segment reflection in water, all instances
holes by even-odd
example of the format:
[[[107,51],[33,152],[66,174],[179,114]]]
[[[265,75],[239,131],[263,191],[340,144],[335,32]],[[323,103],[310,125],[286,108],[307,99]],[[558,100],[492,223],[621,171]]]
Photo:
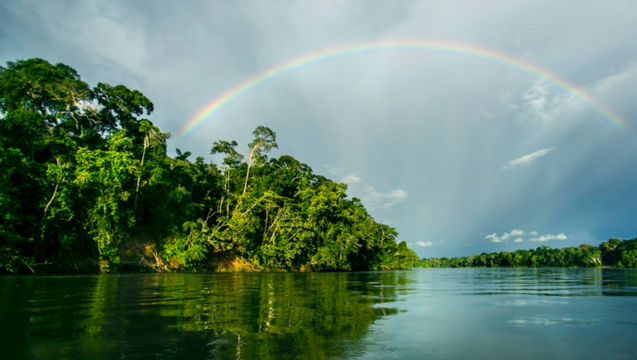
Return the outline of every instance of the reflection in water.
[[[566,358],[636,358],[637,354],[637,271],[617,269],[543,269],[423,269],[404,271],[349,273],[195,274],[167,274],[40,277],[0,277],[0,342],[2,359],[111,359],[115,358],[204,359],[320,359],[343,358],[381,359],[394,358],[464,358],[505,359]]]
[[[620,269],[426,269],[415,271],[413,291],[408,294],[399,296],[400,306],[407,314],[383,319],[373,324],[364,340],[364,352],[355,358],[363,359],[412,358],[445,359],[578,359],[600,358],[625,359],[637,359],[637,344],[633,335],[637,333],[637,271]]]
[[[611,269],[593,268],[587,269],[577,268],[508,268],[498,269],[462,268],[449,271],[438,270],[436,282],[440,282],[448,277],[448,284],[455,284],[450,287],[444,286],[445,291],[459,292],[469,295],[523,295],[546,296],[619,296],[626,295],[633,296],[637,295],[637,271],[630,269]],[[461,279],[456,280],[459,274]]]
[[[8,346],[8,358],[122,358],[127,357],[273,359],[296,358],[327,359],[355,353],[359,342],[373,322],[382,317],[399,313],[395,308],[373,305],[396,301],[399,294],[409,293],[410,272],[371,272],[367,273],[329,273],[219,274],[211,275],[177,274],[128,275],[122,276],[8,277],[0,278],[2,293],[0,308],[2,339]]]
[[[517,318],[508,322],[517,326],[524,327],[531,325],[543,326],[560,325],[579,325],[583,324],[590,325],[599,322],[595,319],[573,319],[564,317],[560,318],[554,317],[555,318],[539,317],[529,317],[525,318]]]

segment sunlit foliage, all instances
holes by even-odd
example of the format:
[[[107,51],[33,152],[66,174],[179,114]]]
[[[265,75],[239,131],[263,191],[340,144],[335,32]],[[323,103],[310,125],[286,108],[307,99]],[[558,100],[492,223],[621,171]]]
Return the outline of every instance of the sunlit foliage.
[[[486,253],[466,257],[446,258],[424,258],[419,261],[418,267],[432,268],[441,267],[597,267],[601,266],[614,267],[637,267],[637,239],[630,240],[610,239],[595,247],[587,244],[581,245],[576,248],[572,247],[553,249],[547,246],[541,246],[536,249],[524,250],[517,250],[512,252]]]
[[[346,186],[314,174],[311,168],[290,156],[268,158],[269,151],[278,147],[275,131],[263,126],[257,127],[245,159],[236,149],[237,141],[215,141],[210,153],[226,155],[220,167],[199,157],[190,162],[190,153],[178,150],[175,159],[166,155],[168,133],[163,133],[147,118],[154,109],[153,103],[137,90],[100,83],[91,89],[69,65],[52,65],[41,58],[7,63],[0,71],[0,253],[0,272],[140,271],[269,270],[323,271],[410,268],[419,260],[404,242],[396,243],[396,229],[375,222],[358,199],[347,197]]]

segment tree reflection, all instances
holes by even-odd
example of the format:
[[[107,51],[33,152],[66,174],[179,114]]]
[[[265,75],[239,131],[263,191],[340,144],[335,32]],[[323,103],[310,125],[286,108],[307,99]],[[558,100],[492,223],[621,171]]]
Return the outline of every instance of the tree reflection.
[[[14,337],[23,341],[13,343],[13,354],[34,358],[115,358],[148,357],[169,358],[280,359],[297,358],[328,359],[362,351],[362,340],[373,322],[384,316],[398,314],[398,309],[377,304],[395,301],[401,292],[409,290],[411,280],[409,272],[368,272],[364,273],[308,273],[222,274],[211,275],[177,274],[44,278],[29,278],[27,287],[19,295],[5,297],[5,290],[0,302],[4,324],[16,323]],[[12,286],[5,277],[2,290]],[[55,310],[46,311],[54,303]]]

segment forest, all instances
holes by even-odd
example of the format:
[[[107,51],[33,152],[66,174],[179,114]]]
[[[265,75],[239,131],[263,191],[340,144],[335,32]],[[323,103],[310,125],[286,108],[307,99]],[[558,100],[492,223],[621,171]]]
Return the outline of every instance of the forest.
[[[210,144],[210,153],[225,156],[221,164],[215,164],[177,149],[175,158],[167,155],[168,133],[164,133],[147,118],[154,110],[153,103],[140,92],[121,85],[98,84],[91,88],[72,67],[35,58],[10,62],[0,70],[0,273],[50,273],[148,271],[334,271],[412,268],[419,259],[404,241],[398,242],[396,228],[375,222],[359,199],[347,197],[347,186],[313,173],[311,168],[290,156],[268,157],[269,152],[278,146],[275,131],[261,125],[253,131],[254,138],[243,155],[236,141],[216,141]]]
[[[597,247],[587,244],[576,247],[569,247],[558,249],[553,249],[545,245],[536,249],[524,250],[517,250],[512,252],[486,253],[466,257],[442,258],[424,258],[419,261],[418,267],[428,268],[491,267],[602,267],[633,268],[637,267],[637,239],[629,240],[622,240],[613,238],[603,242]]]

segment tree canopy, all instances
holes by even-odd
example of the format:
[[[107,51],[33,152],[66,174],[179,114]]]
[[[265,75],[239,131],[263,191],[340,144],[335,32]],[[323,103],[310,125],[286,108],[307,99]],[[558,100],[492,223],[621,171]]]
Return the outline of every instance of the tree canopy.
[[[40,58],[9,62],[0,69],[0,228],[0,272],[65,272],[137,270],[152,271],[272,270],[320,271],[411,268],[419,259],[404,243],[396,241],[398,234],[394,228],[376,222],[357,198],[348,198],[345,185],[315,174],[310,167],[289,156],[269,159],[265,154],[278,146],[275,132],[264,126],[257,127],[247,153],[247,162],[236,149],[237,141],[215,141],[210,153],[226,155],[220,167],[199,157],[188,161],[191,153],[178,150],[175,158],[167,155],[168,133],[164,133],[147,118],[154,110],[153,103],[139,91],[103,83],[91,88],[73,68],[63,64],[54,65]]]
[[[444,258],[424,258],[419,261],[418,267],[544,267],[597,267],[601,266],[614,267],[637,267],[637,239],[630,240],[610,239],[595,247],[588,244],[584,244],[577,247],[569,247],[558,249],[553,249],[546,245],[533,249],[526,250],[522,249],[511,252],[487,253],[465,257]]]

